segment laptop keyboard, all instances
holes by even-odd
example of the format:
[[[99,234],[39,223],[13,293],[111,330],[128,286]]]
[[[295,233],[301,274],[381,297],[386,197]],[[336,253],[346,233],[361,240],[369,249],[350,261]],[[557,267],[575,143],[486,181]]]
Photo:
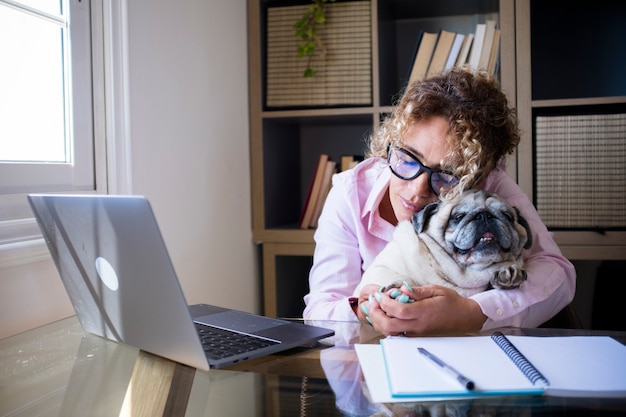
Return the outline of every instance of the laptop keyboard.
[[[219,359],[255,350],[280,343],[280,342],[245,334],[199,324],[195,323],[204,350],[206,355],[209,359]]]

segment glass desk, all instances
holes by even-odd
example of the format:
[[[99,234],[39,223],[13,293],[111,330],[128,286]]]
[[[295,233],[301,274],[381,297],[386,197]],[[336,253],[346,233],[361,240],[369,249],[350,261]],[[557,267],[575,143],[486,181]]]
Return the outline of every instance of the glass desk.
[[[424,416],[439,415],[443,416],[588,415],[626,415],[626,399],[598,399],[543,397],[512,397],[415,403],[373,404],[368,401],[367,391],[353,347],[354,343],[376,343],[380,337],[369,326],[356,323],[314,322],[318,325],[335,328],[337,335],[314,346],[296,349],[238,364],[225,370],[200,371],[138,350],[129,346],[108,341],[84,332],[75,316],[0,341],[0,416],[150,416],[302,416],[306,415],[341,416],[399,415]],[[626,344],[626,332],[601,332],[546,329],[502,329],[505,334],[556,335],[581,334],[607,334]]]

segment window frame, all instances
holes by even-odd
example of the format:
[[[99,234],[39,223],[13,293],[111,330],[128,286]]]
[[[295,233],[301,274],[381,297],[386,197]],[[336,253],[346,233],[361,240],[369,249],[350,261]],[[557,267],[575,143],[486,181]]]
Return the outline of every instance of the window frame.
[[[2,6],[14,9],[15,13],[30,15],[30,19],[39,19],[50,25],[57,25],[67,31],[62,47],[65,51],[64,66],[71,68],[71,84],[64,89],[69,102],[67,107],[66,124],[72,145],[70,161],[57,163],[13,162],[0,163],[0,191],[2,195],[19,193],[73,191],[92,191],[96,190],[94,163],[94,138],[93,125],[92,54],[90,1],[66,0],[67,11],[65,16],[53,16],[10,0],[0,0]],[[71,48],[67,48],[66,41]]]
[[[126,16],[127,0],[69,0],[72,16],[80,15],[81,23],[89,29],[86,41],[81,47],[88,47],[91,70],[77,81],[83,86],[88,84],[89,105],[78,109],[76,105],[72,108],[72,120],[81,120],[88,111],[91,115],[90,120],[92,155],[93,178],[89,186],[79,185],[55,190],[43,187],[35,187],[10,193],[0,194],[0,269],[46,260],[50,256],[27,201],[27,194],[33,192],[61,192],[106,194],[110,192],[131,193],[130,166],[130,144],[127,140],[128,122],[127,89],[122,88],[127,84],[127,21]],[[108,174],[117,171],[116,176]]]

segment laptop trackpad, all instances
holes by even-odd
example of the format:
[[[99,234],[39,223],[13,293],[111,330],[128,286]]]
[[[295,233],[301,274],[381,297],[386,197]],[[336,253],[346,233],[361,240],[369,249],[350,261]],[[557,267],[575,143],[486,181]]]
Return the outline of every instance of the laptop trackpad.
[[[262,330],[286,324],[285,322],[280,320],[262,316],[258,316],[238,311],[227,311],[194,318],[194,321],[198,323],[246,333],[255,333]]]

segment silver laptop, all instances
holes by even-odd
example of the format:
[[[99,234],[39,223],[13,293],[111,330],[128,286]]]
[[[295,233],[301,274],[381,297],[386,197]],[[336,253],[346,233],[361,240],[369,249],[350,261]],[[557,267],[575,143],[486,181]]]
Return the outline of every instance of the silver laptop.
[[[142,196],[50,195],[32,194],[28,199],[79,320],[86,331],[201,369],[216,368],[296,347],[314,344],[317,340],[334,335],[332,330],[304,324],[261,316],[216,306],[201,304],[188,307],[149,202]],[[238,338],[255,339],[250,341],[242,341]],[[209,275],[205,279],[220,279]]]

